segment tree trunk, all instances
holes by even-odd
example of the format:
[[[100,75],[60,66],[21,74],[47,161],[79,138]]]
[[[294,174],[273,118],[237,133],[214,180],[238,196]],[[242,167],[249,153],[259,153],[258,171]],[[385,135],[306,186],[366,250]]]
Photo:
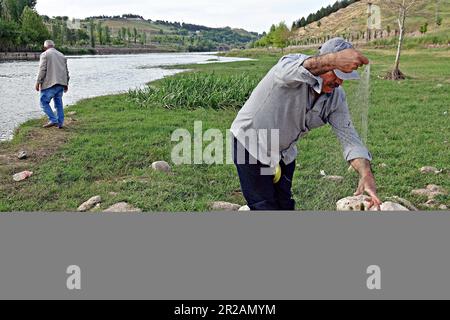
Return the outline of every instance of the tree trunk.
[[[402,73],[399,68],[401,53],[404,38],[405,30],[406,13],[404,9],[402,9],[400,13],[399,22],[399,26],[400,30],[399,35],[399,39],[396,57],[394,69],[392,73],[392,79],[395,80],[404,79],[404,75]]]

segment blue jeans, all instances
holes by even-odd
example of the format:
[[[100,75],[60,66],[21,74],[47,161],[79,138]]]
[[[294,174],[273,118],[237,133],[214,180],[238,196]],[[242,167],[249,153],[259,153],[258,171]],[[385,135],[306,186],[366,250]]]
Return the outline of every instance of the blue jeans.
[[[48,117],[51,123],[56,124],[60,127],[62,127],[64,123],[64,116],[63,103],[62,99],[64,90],[64,86],[60,85],[56,85],[52,87],[41,91],[40,96],[40,101],[41,107],[43,111]],[[50,103],[53,98],[54,102],[54,105],[57,112],[57,116],[56,117],[50,106]]]
[[[233,142],[233,159],[236,166],[240,181],[241,189],[250,209],[256,211],[291,211],[295,210],[295,202],[292,198],[292,181],[296,166],[295,161],[287,166],[282,160],[280,163],[282,174],[280,181],[276,184],[273,183],[274,176],[261,175],[261,168],[269,166],[263,164],[258,161],[251,162],[249,158],[253,158],[234,137]],[[245,154],[245,164],[238,164],[238,145],[240,150],[244,150]],[[255,162],[257,164],[251,164]]]

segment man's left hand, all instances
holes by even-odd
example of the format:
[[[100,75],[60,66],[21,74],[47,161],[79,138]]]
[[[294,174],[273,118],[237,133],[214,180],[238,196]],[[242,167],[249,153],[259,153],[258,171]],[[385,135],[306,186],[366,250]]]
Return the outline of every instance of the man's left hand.
[[[36,83],[35,88],[37,92],[38,90],[38,93],[41,89],[41,85],[38,83]]]
[[[357,196],[364,194],[366,192],[371,198],[370,204],[368,208],[369,209],[373,208],[374,207],[379,211],[382,203],[380,199],[378,198],[377,193],[375,180],[374,175],[371,174],[360,177],[359,185],[354,195]]]

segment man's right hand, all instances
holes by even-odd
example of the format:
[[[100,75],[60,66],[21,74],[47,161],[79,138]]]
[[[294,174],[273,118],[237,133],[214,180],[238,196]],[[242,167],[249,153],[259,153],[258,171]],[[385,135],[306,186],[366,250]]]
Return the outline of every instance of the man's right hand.
[[[334,53],[334,60],[335,68],[341,70],[342,72],[349,73],[353,71],[358,69],[360,66],[369,64],[369,60],[360,52],[354,49],[347,49]]]
[[[35,88],[37,92],[38,90],[38,93],[41,89],[41,85],[38,83],[36,83]]]
[[[68,91],[68,86],[64,86],[64,93],[67,93]]]

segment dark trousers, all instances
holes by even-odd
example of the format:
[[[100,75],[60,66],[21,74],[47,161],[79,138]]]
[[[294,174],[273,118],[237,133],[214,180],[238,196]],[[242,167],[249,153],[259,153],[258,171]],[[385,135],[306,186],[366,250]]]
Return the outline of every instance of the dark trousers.
[[[282,172],[282,176],[280,180],[276,185],[273,181],[274,175],[261,175],[261,168],[268,168],[269,166],[262,164],[258,160],[256,164],[251,164],[250,160],[252,157],[234,137],[233,142],[233,159],[237,169],[243,194],[251,210],[260,211],[290,211],[295,210],[295,202],[292,198],[292,181],[296,166],[294,162],[286,166],[282,160],[280,164]],[[244,150],[245,154],[245,164],[238,164],[238,150]]]

